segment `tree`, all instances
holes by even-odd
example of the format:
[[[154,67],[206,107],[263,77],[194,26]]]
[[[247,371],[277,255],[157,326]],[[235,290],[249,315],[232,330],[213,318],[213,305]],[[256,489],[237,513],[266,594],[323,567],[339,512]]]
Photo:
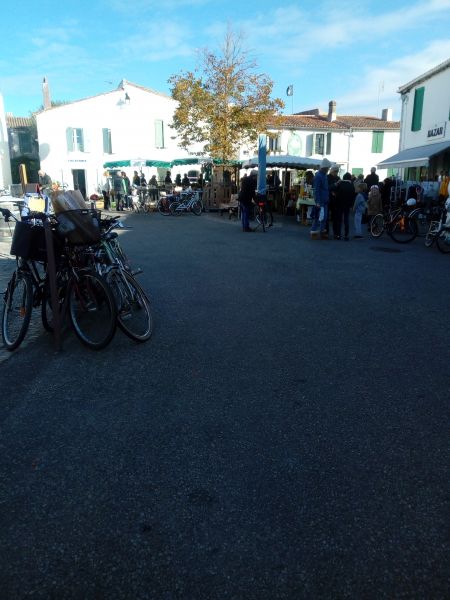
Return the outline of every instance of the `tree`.
[[[246,143],[255,143],[259,134],[266,132],[269,124],[273,126],[277,119],[277,115],[284,106],[282,99],[271,99],[273,82],[267,75],[255,73],[256,62],[248,58],[248,53],[242,49],[239,37],[228,28],[221,51],[221,56],[206,50],[201,51],[200,67],[195,72],[184,72],[170,77],[169,81],[172,97],[178,102],[172,125],[181,138],[180,146],[187,149],[192,143],[204,143],[204,151],[225,164],[236,158],[240,147]]]

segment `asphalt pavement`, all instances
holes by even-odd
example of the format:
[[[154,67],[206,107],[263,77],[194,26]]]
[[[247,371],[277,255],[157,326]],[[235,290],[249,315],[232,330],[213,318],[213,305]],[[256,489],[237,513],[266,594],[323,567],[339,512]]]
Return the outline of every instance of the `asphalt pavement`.
[[[422,238],[401,246],[387,238],[344,241],[309,240],[308,229],[281,217],[268,232],[243,233],[237,222],[215,214],[170,216],[130,214],[125,220],[133,229],[121,232],[121,242],[134,263],[145,271],[138,278],[151,297],[155,320],[154,337],[144,345],[134,343],[118,331],[110,346],[98,353],[84,349],[70,331],[64,334],[62,352],[56,352],[51,337],[41,331],[27,344],[2,359],[0,415],[0,598],[207,600],[344,599],[443,599],[449,597],[448,496],[448,323],[450,257],[424,247]]]

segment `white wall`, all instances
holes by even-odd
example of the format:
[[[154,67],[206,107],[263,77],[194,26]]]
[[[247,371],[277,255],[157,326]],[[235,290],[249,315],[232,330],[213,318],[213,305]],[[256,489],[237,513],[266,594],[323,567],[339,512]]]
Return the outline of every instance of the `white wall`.
[[[187,152],[178,147],[175,131],[169,128],[176,104],[170,97],[144,90],[132,85],[126,85],[124,90],[119,90],[50,109],[37,115],[37,124],[40,149],[41,167],[52,177],[53,181],[66,182],[70,189],[73,184],[72,169],[84,169],[86,173],[87,195],[95,193],[97,185],[103,181],[104,163],[119,160],[147,159],[168,161],[188,156]],[[66,131],[67,127],[80,128],[84,130],[85,144],[85,152],[69,152],[67,148]],[[164,148],[155,148],[155,119],[163,120],[164,124]],[[103,154],[103,128],[111,129],[112,147],[113,154]],[[140,168],[122,168],[129,174]],[[130,101],[125,101],[125,93],[129,95]],[[156,168],[151,171],[156,174]]]
[[[401,142],[401,150],[421,146],[430,143],[435,143],[450,140],[450,125],[449,121],[450,103],[450,66],[444,70],[432,76],[428,79],[414,86],[411,90],[406,93],[402,94]],[[422,126],[420,131],[411,131],[414,102],[415,89],[425,87],[422,117]],[[428,131],[440,125],[445,125],[445,135],[437,137],[428,137]]]
[[[8,137],[4,107],[3,96],[0,93],[0,188],[9,188],[12,182]]]
[[[323,155],[332,162],[341,165],[341,174],[347,171],[352,172],[352,168],[362,168],[365,175],[370,173],[370,169],[382,160],[398,152],[400,130],[384,130],[383,149],[382,153],[372,153],[372,143],[373,131],[353,130],[351,138],[346,131],[332,130],[331,153]],[[287,154],[322,159],[322,155],[312,154],[314,133],[327,133],[323,130],[283,130],[280,135],[281,142],[280,151],[276,154]],[[250,148],[244,148],[249,154],[241,153],[240,158],[244,160],[257,155],[257,146]],[[376,170],[381,180],[387,177],[387,170]]]

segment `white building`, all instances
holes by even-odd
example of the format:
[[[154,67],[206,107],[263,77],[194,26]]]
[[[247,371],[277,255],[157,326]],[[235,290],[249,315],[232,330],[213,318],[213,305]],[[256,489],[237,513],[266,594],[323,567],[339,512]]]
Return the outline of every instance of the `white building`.
[[[4,189],[9,188],[12,182],[11,173],[10,157],[8,139],[8,135],[2,95],[0,93],[0,189]]]
[[[402,105],[400,142],[398,152],[379,163],[379,168],[395,168],[402,171],[403,179],[412,181],[435,180],[441,171],[450,172],[450,58],[429,71],[400,87],[398,91],[401,95]]]
[[[281,117],[281,124],[271,131],[268,137],[268,154],[276,154],[307,157],[318,159],[325,157],[341,166],[341,175],[347,171],[354,175],[370,173],[370,169],[399,149],[400,122],[392,120],[392,111],[388,109],[383,110],[381,119],[374,117],[337,115],[335,101],[330,101],[328,114],[322,114],[316,109]],[[377,171],[381,181],[392,173],[388,167]],[[248,158],[244,151],[240,158]]]
[[[51,107],[47,84],[44,78],[44,110],[36,115],[41,167],[54,181],[67,184],[70,189],[79,189],[87,196],[99,190],[98,186],[103,182],[104,163],[117,163],[129,161],[129,167],[122,167],[130,176],[134,170],[140,170],[139,165],[144,165],[146,160],[169,162],[176,158],[188,157],[189,153],[179,148],[176,131],[170,128],[176,104],[170,96],[123,80],[115,90],[66,104]],[[158,174],[161,179],[165,174],[166,168],[161,168]],[[151,173],[158,173],[154,167]]]

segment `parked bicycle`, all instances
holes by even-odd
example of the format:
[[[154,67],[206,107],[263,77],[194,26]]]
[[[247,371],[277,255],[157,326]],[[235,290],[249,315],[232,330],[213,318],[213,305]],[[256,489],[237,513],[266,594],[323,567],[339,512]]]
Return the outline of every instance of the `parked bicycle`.
[[[263,198],[256,199],[255,206],[255,219],[257,223],[255,230],[261,226],[263,231],[264,232],[273,225],[273,217],[272,213],[267,210],[267,201]]]
[[[418,228],[416,218],[411,218],[409,211],[410,207],[415,205],[415,200],[408,200],[406,204],[394,209],[392,209],[384,213],[379,213],[372,218],[370,224],[370,232],[373,238],[379,238],[385,230],[393,240],[398,243],[406,243],[410,242],[416,238],[418,234]]]
[[[445,254],[450,253],[450,227],[447,223],[447,210],[450,210],[450,201],[447,200],[444,207],[440,210],[439,217],[431,220],[428,231],[425,238],[425,247],[431,247],[435,242],[439,251]]]
[[[57,230],[60,224],[55,218],[40,212],[30,213],[26,221],[18,221],[8,210],[2,209],[3,217],[9,221],[12,217],[16,221],[11,249],[11,253],[16,256],[16,268],[11,277],[4,295],[4,302],[2,314],[2,337],[5,347],[11,351],[19,347],[26,335],[30,322],[33,308],[41,307],[42,322],[45,329],[53,332],[53,322],[51,310],[49,277],[46,252],[44,222],[49,219],[58,255],[58,266],[55,278],[58,283],[58,302],[62,315],[68,312],[72,326],[78,338],[86,345],[94,349],[101,349],[109,343],[114,335],[116,326],[116,308],[114,298],[108,286],[95,272],[76,262],[76,255],[71,256],[67,249],[59,246]],[[85,210],[86,216],[91,211]]]
[[[192,212],[195,216],[200,216],[203,210],[203,206],[198,193],[196,192],[181,192],[179,198],[175,200],[170,204],[169,208],[171,215],[180,215],[184,212]]]

